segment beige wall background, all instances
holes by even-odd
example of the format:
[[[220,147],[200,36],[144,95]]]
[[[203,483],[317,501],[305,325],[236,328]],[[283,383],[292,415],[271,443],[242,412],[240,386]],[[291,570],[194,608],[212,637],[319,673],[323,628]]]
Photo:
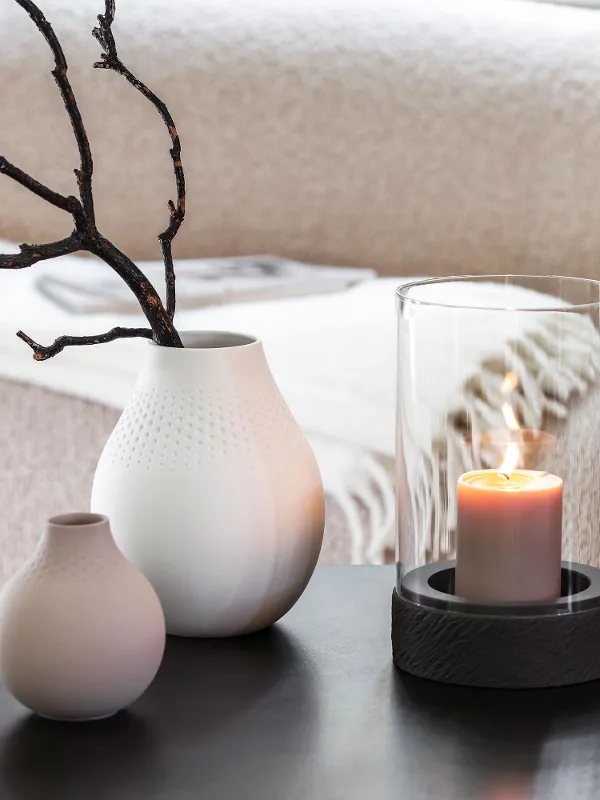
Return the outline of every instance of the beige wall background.
[[[121,58],[168,102],[181,134],[188,185],[188,216],[175,248],[178,257],[270,252],[318,262],[372,266],[390,274],[538,271],[597,275],[600,249],[600,15],[594,11],[509,0],[413,0],[303,0],[302,4],[275,0],[183,0],[170,4],[157,0],[118,0],[116,32]],[[159,258],[155,236],[166,222],[166,201],[173,195],[167,135],[153,109],[117,75],[91,69],[99,48],[90,34],[102,0],[39,0],[62,40],[95,156],[95,187],[100,229],[135,258]],[[42,181],[63,192],[73,192],[77,156],[69,124],[49,73],[51,62],[47,46],[24,12],[9,0],[0,3],[0,152]],[[0,235],[19,241],[47,241],[68,234],[71,220],[6,179],[0,177]]]

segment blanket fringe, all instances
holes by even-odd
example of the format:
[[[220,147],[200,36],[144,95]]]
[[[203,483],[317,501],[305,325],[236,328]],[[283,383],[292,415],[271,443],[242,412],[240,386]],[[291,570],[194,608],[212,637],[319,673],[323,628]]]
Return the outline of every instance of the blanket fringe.
[[[522,335],[518,341],[508,341],[502,356],[485,360],[480,371],[465,382],[461,405],[447,414],[445,431],[433,439],[429,448],[418,449],[418,470],[411,472],[408,490],[410,498],[402,498],[403,512],[411,536],[404,537],[400,558],[407,563],[425,563],[455,557],[456,483],[459,476],[469,470],[494,467],[493,455],[480,445],[485,432],[504,429],[502,381],[507,372],[515,373],[519,384],[509,398],[522,427],[536,430],[559,429],[575,397],[583,395],[600,376],[600,335],[591,320],[584,316],[549,312],[539,329]],[[392,459],[321,438],[313,442],[322,470],[325,490],[337,503],[344,514],[351,541],[350,563],[383,564],[395,550],[396,478]]]
[[[575,397],[583,395],[600,376],[600,335],[591,320],[585,316],[557,312],[548,314],[542,325],[534,331],[525,334],[517,341],[508,341],[502,357],[484,361],[481,371],[465,383],[463,404],[448,415],[446,431],[434,439],[428,451],[421,449],[418,456],[421,462],[414,484],[411,488],[410,528],[414,541],[407,544],[412,563],[425,563],[455,557],[456,501],[456,481],[465,471],[497,467],[494,455],[481,446],[484,432],[506,429],[502,408],[505,397],[502,392],[502,381],[507,372],[514,372],[518,379],[518,388],[509,398],[522,427],[536,430],[551,429],[558,432]]]
[[[390,534],[394,527],[395,511],[394,471],[392,458],[378,455],[361,448],[319,435],[311,435],[310,442],[318,461],[326,494],[335,501],[344,518],[344,527],[349,533],[350,545],[349,562],[353,564],[371,563],[376,564],[384,563],[387,549],[390,545]]]

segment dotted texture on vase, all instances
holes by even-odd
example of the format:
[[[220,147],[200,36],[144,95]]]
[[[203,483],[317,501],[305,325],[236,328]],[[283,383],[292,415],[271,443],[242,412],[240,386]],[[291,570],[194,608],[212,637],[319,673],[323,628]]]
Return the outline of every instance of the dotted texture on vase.
[[[209,392],[201,389],[185,392],[142,387],[137,389],[125,410],[107,444],[105,457],[113,463],[119,462],[128,468],[135,465],[151,469],[200,469],[213,462],[223,463],[231,457],[251,461],[256,457],[281,459],[283,454],[273,443],[284,436],[289,445],[284,456],[292,456],[294,446],[303,443],[303,437],[281,395],[276,391],[245,392],[243,399],[224,395],[219,389]]]
[[[31,580],[33,584],[37,580],[42,581],[46,573],[60,574],[62,582],[76,581],[86,574],[101,577],[103,573],[113,573],[129,566],[122,559],[117,549],[104,551],[92,546],[88,547],[62,547],[58,553],[55,548],[49,548],[47,541],[42,537],[36,549],[22,568],[22,575]]]

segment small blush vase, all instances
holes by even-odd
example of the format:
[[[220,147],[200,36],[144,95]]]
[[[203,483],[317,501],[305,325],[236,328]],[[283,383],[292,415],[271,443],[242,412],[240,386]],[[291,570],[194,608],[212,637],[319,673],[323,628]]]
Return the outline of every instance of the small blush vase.
[[[121,550],[151,581],[162,601],[169,633],[187,636],[221,637],[254,632],[276,622],[299,598],[312,575],[321,548],[324,524],[324,501],[322,483],[314,455],[277,388],[258,340],[231,332],[182,333],[184,348],[167,348],[149,344],[135,391],[108,441],[97,467],[92,494],[92,509],[110,516],[116,541]]]
[[[8,691],[25,706],[45,717],[66,720],[96,719],[112,715],[135,701],[151,683],[160,665],[165,645],[164,617],[157,595],[148,580],[128,562],[116,546],[106,516],[86,513],[57,516],[50,520],[35,552],[5,586],[0,599],[0,676]]]

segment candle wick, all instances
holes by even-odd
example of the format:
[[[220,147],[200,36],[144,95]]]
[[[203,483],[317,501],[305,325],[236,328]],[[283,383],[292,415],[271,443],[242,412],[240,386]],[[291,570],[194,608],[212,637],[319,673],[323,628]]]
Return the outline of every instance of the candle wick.
[[[498,472],[498,475],[501,477],[505,478],[506,480],[510,482],[510,474],[503,472]]]

